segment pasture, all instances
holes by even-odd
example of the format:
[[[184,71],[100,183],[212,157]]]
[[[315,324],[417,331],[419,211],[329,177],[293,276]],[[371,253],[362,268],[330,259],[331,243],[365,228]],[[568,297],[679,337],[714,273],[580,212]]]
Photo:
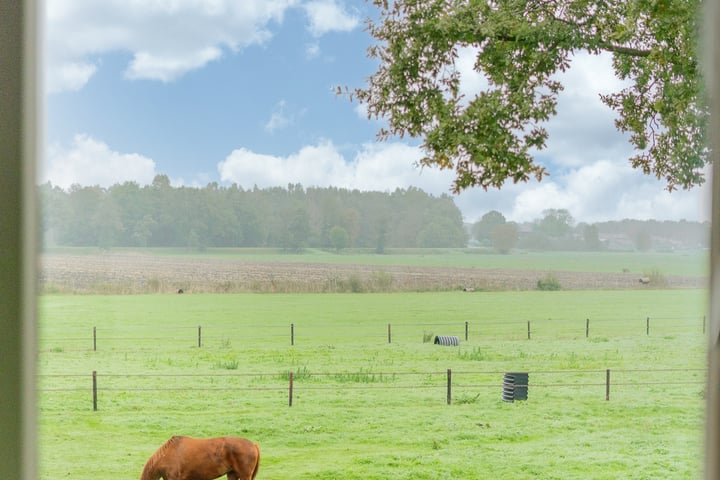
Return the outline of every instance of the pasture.
[[[699,478],[702,454],[706,336],[702,334],[707,292],[698,289],[650,290],[326,294],[78,295],[45,295],[40,298],[40,350],[38,362],[40,445],[40,478],[138,479],[145,461],[170,435],[215,436],[226,434],[244,436],[260,443],[262,454],[259,478],[326,479],[596,479]],[[503,371],[525,371],[530,373],[528,401],[502,402]],[[459,336],[459,347],[433,345],[432,335]],[[92,371],[97,372],[97,411],[93,410]],[[610,399],[606,400],[606,370],[611,370]]]

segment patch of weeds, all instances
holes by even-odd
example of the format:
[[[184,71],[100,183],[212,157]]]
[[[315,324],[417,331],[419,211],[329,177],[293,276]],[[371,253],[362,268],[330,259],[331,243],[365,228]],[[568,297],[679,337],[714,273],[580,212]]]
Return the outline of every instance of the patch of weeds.
[[[605,337],[590,337],[586,340],[591,343],[605,343],[609,342],[609,338]]]
[[[217,362],[215,366],[219,369],[233,370],[237,370],[239,366],[239,360],[235,359],[231,359],[233,360],[222,361],[222,360]]]
[[[373,271],[371,275],[371,284],[374,292],[390,292],[393,282],[393,276],[389,273],[381,270],[379,271]]]
[[[359,372],[353,373],[340,373],[335,375],[334,377],[336,381],[346,383],[387,383],[397,379],[395,374],[389,376],[381,373],[377,374],[361,370]]]
[[[345,292],[356,293],[363,293],[365,290],[362,279],[359,275],[355,274],[351,274],[345,281],[340,281],[341,291]]]
[[[307,366],[299,366],[293,374],[293,379],[295,380],[308,379],[312,376]],[[289,372],[284,372],[279,375],[279,377],[284,380],[289,380]]]
[[[485,355],[482,351],[480,347],[473,347],[472,351],[464,350],[459,350],[458,355],[461,360],[476,361],[486,360],[487,359]]]
[[[574,352],[570,352],[564,360],[560,363],[560,368],[569,370],[574,369],[578,369],[580,366],[579,360],[580,360],[579,356]]]
[[[455,398],[453,398],[453,403],[456,404],[473,404],[477,403],[480,396],[479,392],[478,394],[474,396],[464,395],[459,396]]]
[[[424,330],[423,335],[423,343],[429,343],[433,341],[434,334],[431,332],[425,332]]]
[[[538,280],[536,285],[537,289],[543,291],[556,291],[561,290],[561,285],[559,281],[555,276],[551,274],[547,274],[544,278]]]

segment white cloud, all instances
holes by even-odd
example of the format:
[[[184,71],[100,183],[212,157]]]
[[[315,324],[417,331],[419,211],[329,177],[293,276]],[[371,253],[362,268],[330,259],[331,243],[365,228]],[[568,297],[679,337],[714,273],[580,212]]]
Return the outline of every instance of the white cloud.
[[[269,133],[273,133],[277,130],[283,129],[284,128],[291,124],[291,120],[288,116],[285,111],[285,106],[286,102],[282,99],[277,105],[275,109],[272,113],[270,118],[263,128]]]
[[[46,19],[46,83],[49,93],[80,89],[94,75],[97,66],[94,59],[104,54],[116,52],[130,53],[133,58],[126,72],[127,78],[169,81],[221,57],[225,51],[236,51],[253,44],[262,44],[272,36],[267,26],[272,22],[281,22],[286,10],[297,5],[298,0],[109,0],[47,0]]]
[[[72,91],[76,91],[81,89],[97,71],[97,65],[85,62],[68,62],[49,69],[48,70],[50,74],[47,79],[48,87],[49,92],[53,93],[59,91],[65,90]]]
[[[305,146],[297,153],[285,158],[271,155],[258,154],[243,148],[235,150],[223,161],[218,164],[218,168],[222,181],[235,183],[247,187],[255,185],[260,187],[285,186],[290,183],[301,183],[306,186],[325,186],[333,184],[337,186],[342,186],[349,174],[349,169],[344,162],[341,156],[330,142],[326,142],[315,146]]]
[[[319,37],[329,32],[337,31],[342,32],[352,31],[360,25],[360,17],[355,13],[350,13],[336,0],[314,0],[303,5],[309,20],[309,24],[308,28],[313,36]]]
[[[600,161],[568,170],[564,174],[547,178],[541,182],[530,182],[525,184],[505,185],[502,190],[493,190],[486,192],[478,190],[467,191],[456,197],[456,203],[467,221],[474,222],[490,210],[498,210],[510,220],[520,222],[531,221],[542,217],[543,210],[550,208],[567,209],[577,221],[594,222],[628,218],[641,219],[676,220],[680,219],[704,221],[709,219],[710,205],[708,185],[690,190],[667,192],[661,182],[634,169],[628,164],[606,161]]]
[[[366,104],[364,103],[356,102],[354,107],[353,110],[358,117],[364,120],[368,120],[368,109]]]
[[[79,134],[74,137],[70,148],[65,148],[59,145],[49,147],[46,164],[41,176],[43,183],[49,181],[54,185],[65,189],[74,184],[86,186],[95,185],[106,187],[127,181],[134,181],[140,184],[150,184],[155,176],[155,164],[153,160],[142,155],[133,153],[122,153],[111,150],[108,145],[85,134]]]
[[[487,90],[489,85],[484,73],[475,70],[475,64],[478,52],[476,47],[460,47],[457,51],[458,57],[455,61],[455,67],[460,76],[460,93],[464,96],[465,102],[469,101],[483,91]]]
[[[285,157],[259,154],[243,148],[235,150],[223,161],[218,164],[218,170],[223,182],[236,183],[247,188],[257,185],[258,187],[285,186],[290,183],[300,183],[305,186],[332,186],[342,188],[379,191],[390,191],[411,186],[416,186],[430,192],[436,192],[440,189],[446,189],[451,179],[446,172],[419,169],[413,166],[421,157],[420,149],[402,143],[366,144],[348,160],[331,141],[323,141],[316,145],[305,146],[296,153]]]
[[[306,58],[311,59],[318,57],[320,54],[320,48],[318,43],[311,43],[306,45]]]
[[[627,84],[616,78],[613,71],[610,55],[591,55],[580,51],[572,59],[570,69],[556,76],[566,88],[559,94],[557,113],[547,124],[549,139],[546,149],[541,152],[542,156],[551,159],[552,164],[564,167],[577,167],[601,160],[609,160],[624,163],[633,155],[633,150],[626,135],[619,133],[614,124],[616,113],[600,101],[600,94],[620,91]]]
[[[221,57],[222,53],[219,48],[212,47],[208,47],[197,51],[191,52],[184,52],[180,55],[176,54],[158,55],[143,51],[136,52],[125,74],[127,78],[134,79],[149,79],[167,82],[174,80],[189,71],[202,67],[208,63]]]

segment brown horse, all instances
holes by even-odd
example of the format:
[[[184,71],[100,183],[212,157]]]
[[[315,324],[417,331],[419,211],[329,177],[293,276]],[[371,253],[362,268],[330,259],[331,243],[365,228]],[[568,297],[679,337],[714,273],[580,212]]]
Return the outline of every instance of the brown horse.
[[[161,478],[165,480],[212,480],[227,474],[227,480],[253,480],[258,472],[260,456],[259,446],[247,439],[227,436],[207,439],[200,439],[181,436],[173,436],[158,449],[148,460],[141,475],[140,480],[157,480]]]

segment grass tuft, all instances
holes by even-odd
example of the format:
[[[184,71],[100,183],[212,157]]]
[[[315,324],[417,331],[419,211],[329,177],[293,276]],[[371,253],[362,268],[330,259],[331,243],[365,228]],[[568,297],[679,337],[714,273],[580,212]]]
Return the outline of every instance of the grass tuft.
[[[561,290],[561,285],[559,281],[555,276],[551,274],[547,274],[546,276],[538,280],[536,286],[537,290],[544,291],[556,291]]]

